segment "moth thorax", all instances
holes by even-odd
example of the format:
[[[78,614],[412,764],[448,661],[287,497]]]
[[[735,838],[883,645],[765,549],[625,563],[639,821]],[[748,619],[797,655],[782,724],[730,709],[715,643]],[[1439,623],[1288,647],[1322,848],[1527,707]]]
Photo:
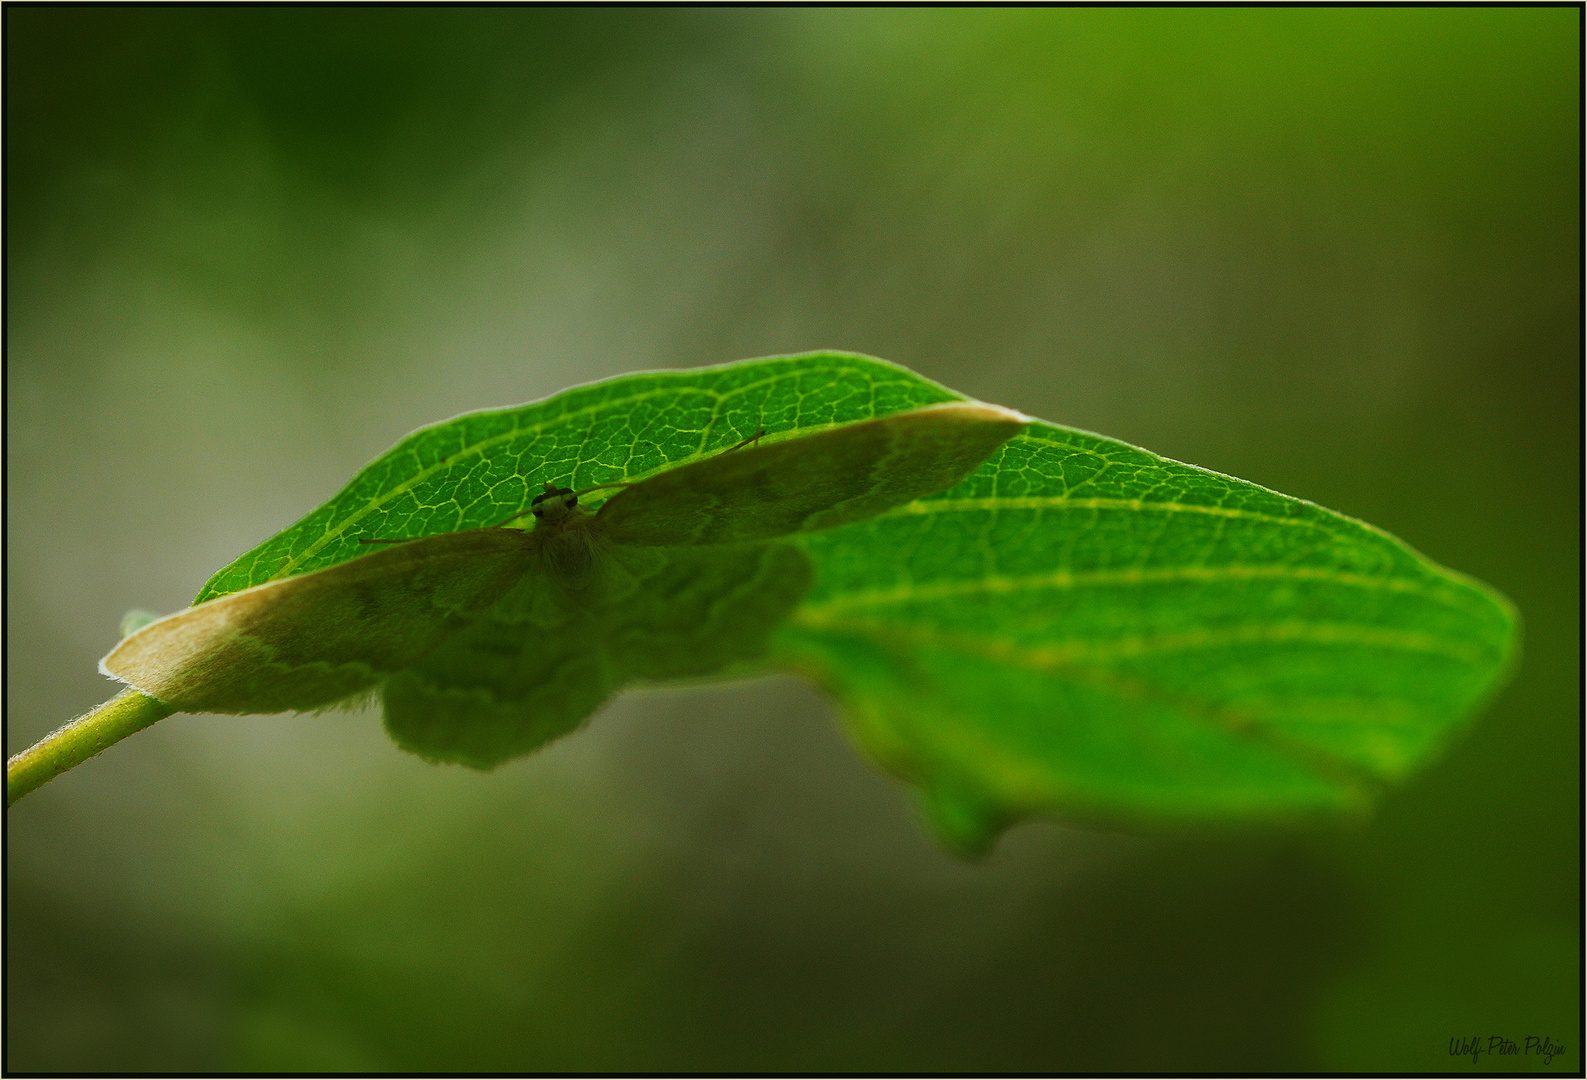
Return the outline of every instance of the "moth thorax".
[[[576,512],[577,496],[571,489],[559,488],[546,482],[544,493],[535,497],[531,503],[531,512],[538,522],[550,525],[558,524],[566,520]]]

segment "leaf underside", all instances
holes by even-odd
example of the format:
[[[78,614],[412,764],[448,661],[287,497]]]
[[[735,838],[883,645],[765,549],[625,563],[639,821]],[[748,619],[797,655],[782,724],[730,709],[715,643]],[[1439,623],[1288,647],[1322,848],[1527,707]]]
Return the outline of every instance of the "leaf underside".
[[[864,520],[774,543],[603,549],[599,587],[572,594],[537,564],[485,616],[386,683],[387,726],[399,743],[429,758],[487,766],[571,729],[623,684],[768,671],[799,671],[832,692],[857,743],[882,766],[918,787],[938,834],[960,850],[980,850],[1007,824],[1032,813],[1139,826],[1274,820],[1362,811],[1382,787],[1409,776],[1467,723],[1512,667],[1519,624],[1509,603],[1485,586],[1439,567],[1382,531],[1303,501],[1088,433],[1037,422],[1006,443],[960,484]],[[359,537],[418,537],[488,526],[525,507],[544,482],[575,488],[643,479],[709,457],[757,433],[784,438],[962,398],[898,366],[852,354],[818,353],[676,372],[641,373],[573,389],[528,406],[467,415],[412,433],[315,512],[214,575],[195,603],[365,555]]]

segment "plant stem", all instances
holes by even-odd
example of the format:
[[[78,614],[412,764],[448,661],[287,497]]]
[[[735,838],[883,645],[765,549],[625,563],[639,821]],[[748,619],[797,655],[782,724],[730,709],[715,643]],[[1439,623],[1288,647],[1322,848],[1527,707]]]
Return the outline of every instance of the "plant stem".
[[[22,797],[71,768],[96,755],[114,743],[173,713],[175,709],[135,689],[129,688],[48,735],[33,746],[7,760],[6,805],[10,806]]]

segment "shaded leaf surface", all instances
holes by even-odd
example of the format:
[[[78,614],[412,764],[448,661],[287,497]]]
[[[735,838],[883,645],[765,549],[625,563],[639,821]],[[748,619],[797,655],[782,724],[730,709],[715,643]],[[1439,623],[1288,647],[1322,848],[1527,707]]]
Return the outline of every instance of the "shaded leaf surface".
[[[953,842],[976,849],[1011,819],[1044,811],[1103,821],[1270,819],[1363,808],[1380,786],[1408,775],[1454,732],[1509,670],[1516,634],[1515,614],[1497,593],[1436,566],[1388,534],[1320,507],[1088,433],[1038,423],[1011,442],[964,484],[868,521],[801,540],[818,569],[817,585],[777,641],[777,659],[818,679],[841,699],[860,742],[889,769],[923,787],[933,819]]]
[[[962,849],[983,847],[1004,824],[1034,812],[1129,824],[1269,819],[1362,810],[1379,789],[1422,766],[1500,684],[1513,660],[1518,621],[1502,596],[1433,564],[1384,532],[1311,504],[1088,433],[1036,423],[955,487],[831,529],[774,545],[626,548],[596,593],[574,597],[534,568],[484,617],[386,685],[388,726],[401,744],[434,759],[489,765],[569,730],[624,682],[794,669],[831,690],[858,742],[882,765],[919,787],[939,832]],[[359,553],[359,536],[417,536],[487,525],[525,507],[544,481],[575,488],[674,474],[764,429],[788,437],[956,399],[954,393],[887,363],[845,354],[812,354],[687,371],[629,375],[519,408],[467,415],[410,435],[319,510],[215,575],[199,600],[340,563]],[[623,520],[622,495],[605,503],[618,524],[674,542],[700,518],[666,523],[664,498]]]

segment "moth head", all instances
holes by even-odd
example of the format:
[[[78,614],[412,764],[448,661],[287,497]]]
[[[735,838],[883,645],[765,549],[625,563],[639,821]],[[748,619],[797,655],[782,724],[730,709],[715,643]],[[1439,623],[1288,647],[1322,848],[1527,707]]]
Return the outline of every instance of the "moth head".
[[[577,495],[570,489],[557,487],[549,482],[545,482],[543,493],[535,497],[531,502],[531,512],[538,521],[548,524],[557,524],[572,515],[578,503]]]

